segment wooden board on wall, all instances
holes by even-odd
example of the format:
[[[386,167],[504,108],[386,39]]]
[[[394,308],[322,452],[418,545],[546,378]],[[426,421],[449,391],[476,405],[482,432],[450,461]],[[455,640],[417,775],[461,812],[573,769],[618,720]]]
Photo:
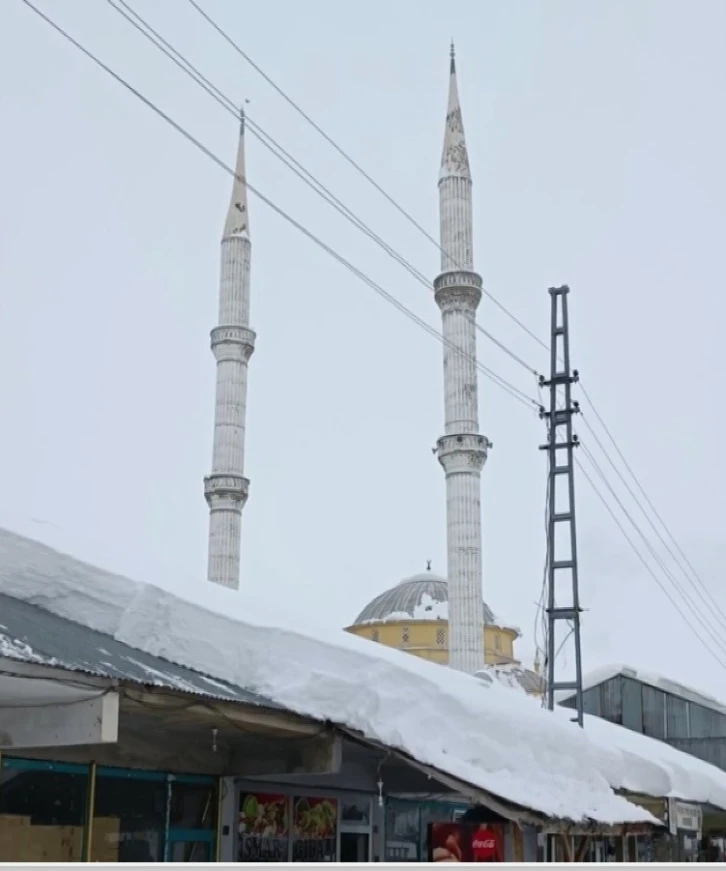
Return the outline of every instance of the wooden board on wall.
[[[510,823],[510,831],[512,847],[512,857],[511,861],[515,863],[520,863],[524,862],[524,848],[522,831],[519,825],[515,823]]]

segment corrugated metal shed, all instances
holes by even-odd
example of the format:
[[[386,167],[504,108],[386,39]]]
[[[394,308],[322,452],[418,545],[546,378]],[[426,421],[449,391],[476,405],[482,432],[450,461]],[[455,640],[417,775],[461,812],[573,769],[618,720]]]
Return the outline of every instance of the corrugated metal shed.
[[[88,628],[53,614],[41,608],[0,593],[0,655],[25,662],[49,665],[94,676],[132,682],[147,686],[164,687],[220,700],[225,700],[277,710],[285,710],[280,705],[254,692],[202,674],[148,654],[117,641],[111,636]]]

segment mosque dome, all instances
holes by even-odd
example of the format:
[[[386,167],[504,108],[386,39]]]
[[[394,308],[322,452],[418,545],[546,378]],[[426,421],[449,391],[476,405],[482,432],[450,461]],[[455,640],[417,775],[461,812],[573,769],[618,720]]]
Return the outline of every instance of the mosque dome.
[[[360,613],[354,621],[354,625],[393,620],[424,621],[429,620],[448,620],[448,585],[446,579],[431,572],[427,571],[402,580],[394,587],[375,597]],[[484,625],[493,625],[497,623],[496,618],[486,602],[482,602]]]

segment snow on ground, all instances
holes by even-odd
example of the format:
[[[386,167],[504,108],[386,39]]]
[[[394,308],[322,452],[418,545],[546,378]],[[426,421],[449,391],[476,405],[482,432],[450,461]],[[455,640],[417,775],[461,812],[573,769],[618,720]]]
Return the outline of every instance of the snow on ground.
[[[153,586],[136,583],[92,567],[0,529],[0,591],[110,635],[135,648],[260,693],[298,713],[350,727],[379,742],[405,751],[420,761],[516,803],[559,818],[621,822],[653,819],[644,811],[615,796],[610,787],[624,786],[642,793],[705,800],[726,808],[726,773],[651,740],[600,721],[590,720],[584,732],[570,722],[570,710],[543,711],[539,702],[493,682],[490,686],[474,678],[326,626],[312,628],[306,614],[302,631],[290,627],[304,622],[296,615],[282,615],[277,604],[252,601],[248,593],[234,593],[200,582],[199,597],[205,604],[184,600]]]

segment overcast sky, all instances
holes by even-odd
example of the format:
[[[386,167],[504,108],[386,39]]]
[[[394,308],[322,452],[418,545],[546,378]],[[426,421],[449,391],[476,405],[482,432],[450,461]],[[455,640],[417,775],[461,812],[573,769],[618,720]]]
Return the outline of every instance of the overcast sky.
[[[725,609],[726,517],[723,388],[725,133],[723,118],[725,4],[719,0],[555,0],[528,2],[402,0],[364,3],[202,0],[202,4],[253,59],[433,236],[438,232],[437,176],[446,104],[449,39],[455,37],[461,100],[474,180],[475,262],[490,293],[548,341],[550,284],[570,284],[573,363],[644,487],[721,607]],[[108,568],[204,602],[208,513],[201,481],[211,468],[215,368],[208,338],[217,316],[220,237],[232,182],[230,177],[61,38],[19,0],[0,3],[0,409],[0,523]],[[250,366],[246,466],[252,489],[243,517],[241,591],[226,594],[242,612],[253,601],[283,602],[305,619],[347,626],[370,598],[433,561],[434,570],[445,574],[445,477],[430,449],[443,429],[442,346],[252,197],[252,325],[259,337]],[[725,695],[726,633],[723,619],[713,619],[723,667],[698,643],[580,476],[577,483],[585,669],[616,660],[648,667]],[[480,379],[480,428],[495,443],[482,478],[485,598],[503,622],[522,627],[519,654],[529,660],[544,556],[545,454],[542,422],[485,378]],[[248,113],[398,251],[433,279],[439,251],[360,176],[183,0],[133,0],[133,6],[236,103],[248,98]],[[38,5],[230,164],[235,159],[237,123],[102,0],[36,0]],[[440,313],[424,288],[311,192],[253,138],[246,153],[250,181],[438,329]],[[484,297],[478,321],[540,372],[548,365],[547,353]],[[535,379],[479,334],[479,360],[536,398]]]

